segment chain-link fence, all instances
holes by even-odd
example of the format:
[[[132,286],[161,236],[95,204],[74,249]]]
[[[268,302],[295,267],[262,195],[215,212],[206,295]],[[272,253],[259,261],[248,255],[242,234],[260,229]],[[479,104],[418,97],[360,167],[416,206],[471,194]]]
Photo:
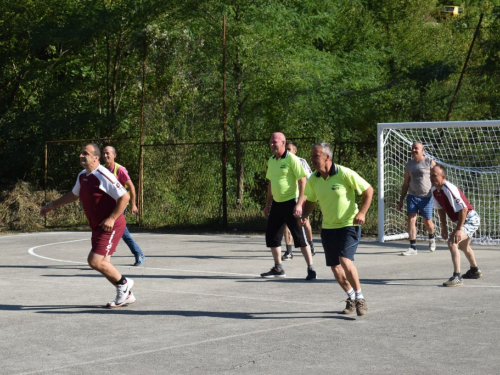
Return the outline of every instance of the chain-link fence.
[[[268,140],[244,140],[237,144],[232,141],[226,143],[226,190],[223,183],[222,142],[210,142],[152,145],[143,145],[143,188],[141,194],[143,206],[141,224],[148,227],[175,229],[190,229],[260,231],[265,230],[266,220],[262,212],[266,201],[267,187],[266,172],[268,159],[271,155]],[[78,156],[85,141],[47,142],[46,190],[56,190],[62,193],[68,191],[73,187],[80,169]],[[333,143],[334,161],[355,170],[375,187],[377,179],[376,143]],[[93,141],[100,146],[113,145],[117,151],[116,162],[126,167],[138,191],[140,146],[137,139],[106,139]],[[60,226],[86,223],[78,204],[74,204],[72,214],[48,216],[47,226]],[[298,155],[308,160],[311,146],[316,141],[311,137],[290,139],[298,145]],[[364,232],[375,233],[377,228],[376,199],[374,199]],[[314,228],[318,229],[321,219],[321,211],[317,209],[310,220]],[[127,223],[135,223],[135,217],[127,215]],[[224,222],[224,211],[227,213],[227,228]],[[228,207],[224,210],[224,201]]]

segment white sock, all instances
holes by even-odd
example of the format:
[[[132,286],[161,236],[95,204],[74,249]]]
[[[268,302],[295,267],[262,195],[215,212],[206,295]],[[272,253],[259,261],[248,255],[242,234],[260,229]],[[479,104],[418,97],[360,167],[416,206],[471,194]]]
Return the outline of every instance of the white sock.
[[[347,295],[350,300],[354,300],[355,298],[355,292],[353,288],[350,289],[350,290],[346,292]]]
[[[359,291],[355,291],[355,299],[364,299],[364,297],[362,293],[361,288]]]

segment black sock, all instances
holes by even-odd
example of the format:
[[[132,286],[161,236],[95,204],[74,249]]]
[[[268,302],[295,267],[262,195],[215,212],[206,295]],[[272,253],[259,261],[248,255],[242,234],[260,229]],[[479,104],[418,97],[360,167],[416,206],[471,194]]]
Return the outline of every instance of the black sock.
[[[470,267],[470,270],[473,272],[477,272],[479,270],[478,267]]]
[[[125,277],[125,276],[122,275],[121,279],[118,281],[116,285],[123,285],[127,283],[127,281]]]
[[[453,276],[457,276],[460,277],[461,276],[460,272],[456,273],[458,272],[454,272],[453,275]]]
[[[435,234],[433,233],[434,234],[429,234],[429,239],[434,239],[435,238]]]
[[[410,246],[411,248],[416,250],[417,249],[416,244],[416,240],[410,240]]]
[[[286,252],[288,253],[292,253],[292,245],[286,245]]]

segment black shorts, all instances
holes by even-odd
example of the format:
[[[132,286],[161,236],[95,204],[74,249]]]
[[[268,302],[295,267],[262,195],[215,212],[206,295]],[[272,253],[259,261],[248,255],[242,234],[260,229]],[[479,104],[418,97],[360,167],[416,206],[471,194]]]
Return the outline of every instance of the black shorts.
[[[332,267],[340,264],[339,258],[342,257],[347,258],[353,261],[361,235],[361,226],[350,226],[336,229],[322,229],[321,234],[321,238],[326,260],[326,265]]]
[[[295,247],[305,247],[308,245],[304,228],[300,226],[298,221],[293,214],[297,199],[293,199],[285,202],[276,202],[273,200],[267,224],[266,233],[266,247],[280,247],[284,230],[284,223],[288,227],[294,240]]]

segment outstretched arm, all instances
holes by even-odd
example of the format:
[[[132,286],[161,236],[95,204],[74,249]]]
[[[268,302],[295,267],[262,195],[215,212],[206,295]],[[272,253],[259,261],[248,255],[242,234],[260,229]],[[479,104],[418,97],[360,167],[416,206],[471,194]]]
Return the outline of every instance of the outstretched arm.
[[[74,202],[78,200],[80,198],[79,197],[75,195],[70,191],[59,198],[42,207],[41,206],[40,215],[44,217],[47,213],[63,205],[69,204]]]

